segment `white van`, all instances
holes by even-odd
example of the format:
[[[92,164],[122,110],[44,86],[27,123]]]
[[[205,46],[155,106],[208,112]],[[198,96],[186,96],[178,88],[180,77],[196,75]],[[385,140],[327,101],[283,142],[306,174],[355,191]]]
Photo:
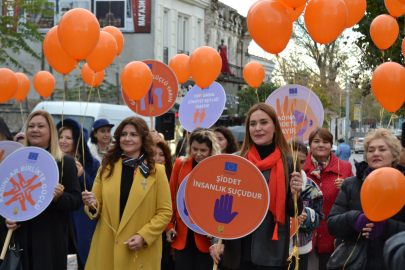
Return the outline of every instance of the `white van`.
[[[63,101],[45,101],[37,104],[31,113],[40,110],[47,110],[53,117],[56,124],[62,119],[62,108],[63,110],[63,119],[70,118],[80,123],[81,121],[81,117],[86,113],[84,122],[84,126],[89,132],[91,132],[94,121],[102,118],[107,119],[110,123],[115,125],[112,129],[112,134],[113,134],[118,125],[126,118],[132,116],[138,116],[143,118],[147,123],[150,128],[151,124],[151,118],[138,115],[125,105],[118,105],[94,103],[90,102],[87,104],[87,102],[65,101],[63,105]],[[155,119],[153,119],[153,123],[155,123]],[[86,105],[88,110],[86,112]]]

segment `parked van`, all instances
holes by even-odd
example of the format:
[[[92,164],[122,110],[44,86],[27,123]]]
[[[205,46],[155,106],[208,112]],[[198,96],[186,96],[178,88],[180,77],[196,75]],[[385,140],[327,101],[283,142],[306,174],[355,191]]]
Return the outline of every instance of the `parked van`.
[[[110,123],[115,125],[112,129],[112,134],[114,134],[116,127],[126,118],[132,116],[138,116],[143,118],[147,123],[150,128],[151,124],[151,118],[138,115],[125,105],[118,105],[94,103],[90,102],[89,103],[85,102],[65,101],[63,105],[63,101],[49,101],[38,103],[32,111],[31,113],[40,110],[47,110],[52,116],[57,124],[62,118],[62,109],[63,111],[63,119],[70,118],[80,123],[81,121],[81,117],[85,115],[84,126],[89,132],[91,132],[94,121],[102,118],[107,119]],[[153,119],[153,123],[155,123],[155,119]]]

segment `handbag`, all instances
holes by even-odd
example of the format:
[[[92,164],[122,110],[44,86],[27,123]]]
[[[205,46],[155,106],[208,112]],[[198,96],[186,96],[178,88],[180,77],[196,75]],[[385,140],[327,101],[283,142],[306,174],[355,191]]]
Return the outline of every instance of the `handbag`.
[[[20,246],[17,240],[17,236],[15,236],[15,231],[12,235],[8,249],[4,259],[0,266],[0,270],[23,270],[23,268],[21,258],[21,253],[22,249],[20,249]]]
[[[328,262],[327,267],[328,270],[366,270],[367,256],[367,241],[363,240],[364,241],[359,241],[359,237],[357,241],[343,241],[336,249],[332,254]]]

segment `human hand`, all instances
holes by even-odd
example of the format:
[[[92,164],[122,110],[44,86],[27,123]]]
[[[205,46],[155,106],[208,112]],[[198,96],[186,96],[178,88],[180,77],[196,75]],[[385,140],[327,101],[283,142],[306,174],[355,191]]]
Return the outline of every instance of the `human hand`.
[[[95,197],[94,193],[86,191],[82,192],[82,197],[83,203],[87,206],[92,210],[96,210],[97,205],[97,201]]]
[[[339,190],[341,189],[342,184],[344,180],[345,179],[340,178],[337,178],[334,183]]]
[[[291,175],[292,177],[290,182],[291,192],[293,194],[297,193],[295,192],[300,192],[302,189],[303,180],[301,175],[302,174],[298,172],[294,172]]]
[[[232,212],[233,198],[232,194],[230,197],[227,193],[225,196],[221,194],[220,200],[216,199],[214,211],[214,218],[217,222],[221,223],[228,224],[238,215],[238,212]]]
[[[361,233],[366,226],[366,224],[371,223],[371,221],[366,217],[364,213],[361,213],[357,218],[354,225],[354,229],[359,232]]]
[[[289,102],[289,98],[287,95],[284,100],[283,107],[282,109],[280,103],[280,99],[276,99],[277,115],[280,116],[285,116],[285,120],[280,120],[280,126],[287,127],[295,128],[295,133],[293,132],[286,134],[284,134],[284,136],[287,141],[296,135],[304,126],[308,124],[308,121],[303,121],[297,125],[295,127],[295,124],[297,124],[297,121],[291,120],[290,117],[293,116],[294,112],[295,112],[296,108],[297,99],[294,99],[290,107],[288,106]]]
[[[9,220],[11,219],[7,219],[5,220],[6,226],[8,229],[12,229],[14,231],[20,227],[22,225],[17,225],[17,221]]]
[[[128,245],[128,248],[131,250],[136,252],[142,249],[143,241],[143,237],[141,235],[137,234],[127,240],[124,244]]]
[[[368,223],[364,229],[363,227],[363,232],[365,233],[361,234],[367,238],[373,239],[379,237],[383,232],[386,226],[386,222],[384,219],[384,221],[373,223]]]
[[[153,138],[155,139],[160,138],[160,136],[156,130],[155,129],[151,129],[150,132]]]
[[[174,239],[172,239],[172,235],[173,233],[176,237],[177,235],[177,233],[174,228],[171,229],[166,232],[167,241],[171,243],[174,242]]]
[[[79,177],[83,174],[84,170],[83,167],[79,161],[75,161],[78,172],[78,177]]]
[[[306,212],[306,210],[304,206],[302,214],[299,216],[298,217],[299,223],[302,224],[305,222],[308,216]]]
[[[209,251],[210,249],[210,254],[216,265],[217,264],[218,264],[221,259],[220,258],[220,254],[221,256],[224,252],[224,244],[221,245],[221,248],[218,254],[218,244],[213,244],[215,245],[210,246]]]
[[[58,183],[54,190],[53,195],[54,193],[53,202],[57,202],[60,197],[63,193],[64,189],[64,186],[59,183]]]

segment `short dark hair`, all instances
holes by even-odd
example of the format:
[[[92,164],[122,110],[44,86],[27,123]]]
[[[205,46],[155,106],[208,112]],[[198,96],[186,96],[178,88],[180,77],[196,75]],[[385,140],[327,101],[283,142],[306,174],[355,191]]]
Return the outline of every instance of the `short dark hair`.
[[[93,130],[92,130],[90,134],[91,143],[93,144],[97,144],[98,142],[97,138],[95,136],[95,132],[97,131]]]
[[[343,138],[342,138],[337,141],[340,143],[344,143],[345,142]]]
[[[318,135],[324,140],[328,141],[331,145],[332,147],[333,143],[333,136],[331,132],[327,129],[322,127],[318,127],[311,132],[309,136],[309,146],[311,147],[312,142],[316,135]]]

